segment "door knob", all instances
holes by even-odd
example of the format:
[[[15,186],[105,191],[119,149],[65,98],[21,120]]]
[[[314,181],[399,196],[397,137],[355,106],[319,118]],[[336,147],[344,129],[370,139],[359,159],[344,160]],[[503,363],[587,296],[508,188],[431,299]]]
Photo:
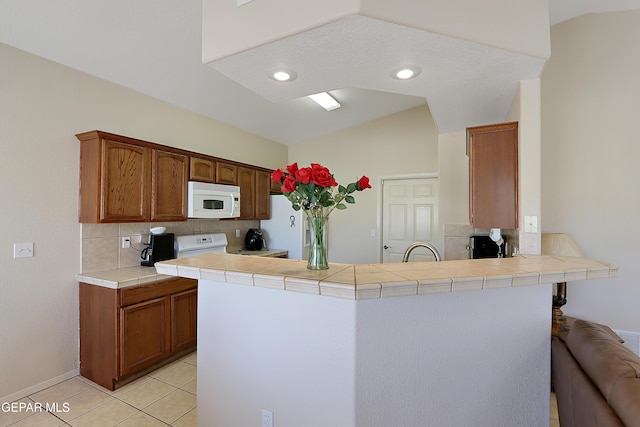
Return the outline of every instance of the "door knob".
[[[383,247],[385,250],[391,248],[390,246],[384,245]]]

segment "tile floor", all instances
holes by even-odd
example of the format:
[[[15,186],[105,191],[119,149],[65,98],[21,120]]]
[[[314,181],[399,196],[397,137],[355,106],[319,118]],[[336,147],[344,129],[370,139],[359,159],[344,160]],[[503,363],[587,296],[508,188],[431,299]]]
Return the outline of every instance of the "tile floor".
[[[41,427],[71,426],[76,427],[159,427],[166,426],[183,427],[196,426],[196,384],[197,362],[196,351],[112,392],[78,376],[33,394],[18,401],[27,405],[39,402],[44,406],[46,402],[59,406],[51,412],[30,411],[0,412],[0,426],[24,427],[28,426]]]
[[[79,376],[50,387],[18,401],[25,404],[42,403],[58,403],[58,411],[54,413],[42,411],[0,412],[0,427],[57,427],[62,426],[85,427],[154,427],[158,426],[191,427],[196,426],[196,397],[197,353],[194,352],[112,392],[105,389]],[[550,394],[550,427],[559,427],[557,407],[555,393]],[[64,403],[68,403],[68,411],[65,411]]]

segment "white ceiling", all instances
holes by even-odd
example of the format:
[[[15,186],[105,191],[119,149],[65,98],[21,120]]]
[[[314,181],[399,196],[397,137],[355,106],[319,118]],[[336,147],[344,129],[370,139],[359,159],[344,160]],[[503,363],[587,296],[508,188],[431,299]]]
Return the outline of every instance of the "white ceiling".
[[[0,0],[0,42],[65,65],[279,142],[292,144],[424,104],[429,88],[416,89],[418,96],[349,87],[330,91],[344,107],[327,113],[306,97],[273,102],[228,78],[218,70],[201,63],[201,0],[67,0],[45,1],[23,0]],[[640,0],[550,0],[551,25],[583,14],[614,10],[640,9]],[[429,97],[433,114],[441,131],[458,125],[451,117],[462,114],[458,103],[452,102],[448,93],[437,93]],[[518,64],[511,75],[536,71],[538,64]],[[437,86],[446,87],[446,75],[455,76],[458,65],[452,64],[449,71],[444,70]],[[495,83],[485,78],[487,84],[474,95],[483,96],[496,90]],[[499,96],[512,97],[515,89],[507,88]],[[469,111],[471,121],[484,120],[475,112]],[[449,84],[458,85],[452,80]]]

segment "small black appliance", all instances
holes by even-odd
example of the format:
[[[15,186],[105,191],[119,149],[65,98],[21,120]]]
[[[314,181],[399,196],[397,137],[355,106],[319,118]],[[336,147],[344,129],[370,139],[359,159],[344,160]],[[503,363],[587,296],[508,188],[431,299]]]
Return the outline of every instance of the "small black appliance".
[[[245,246],[246,250],[255,251],[262,250],[264,246],[264,242],[263,235],[261,230],[251,228],[248,231],[245,238]]]
[[[151,234],[149,244],[141,253],[141,266],[152,266],[157,262],[175,258],[174,237],[174,233],[164,233],[162,234]]]
[[[499,247],[489,236],[483,235],[470,236],[470,242],[469,247],[471,259],[498,258],[500,253],[502,257],[507,255],[505,255],[506,244],[504,243]]]

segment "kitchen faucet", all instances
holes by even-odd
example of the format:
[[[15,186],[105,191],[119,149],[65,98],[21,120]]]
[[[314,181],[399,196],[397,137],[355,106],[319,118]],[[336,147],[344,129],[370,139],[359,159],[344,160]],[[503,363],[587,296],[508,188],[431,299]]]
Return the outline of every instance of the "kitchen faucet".
[[[402,262],[408,262],[409,257],[411,252],[417,247],[421,247],[425,248],[429,250],[433,253],[436,262],[441,260],[441,256],[435,246],[429,243],[421,242],[415,242],[407,248],[404,254]]]

